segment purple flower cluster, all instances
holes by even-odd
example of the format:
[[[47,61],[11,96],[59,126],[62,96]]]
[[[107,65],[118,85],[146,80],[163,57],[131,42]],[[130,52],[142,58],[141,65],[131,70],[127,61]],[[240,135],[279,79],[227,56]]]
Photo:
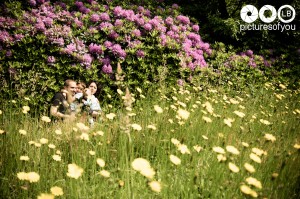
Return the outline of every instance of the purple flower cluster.
[[[52,42],[51,43],[62,47],[62,45],[63,47],[65,43],[63,38],[55,38],[51,40]]]
[[[113,25],[111,23],[107,22],[101,22],[100,26],[99,24],[99,29],[102,30],[103,30],[110,29],[108,30],[113,29]]]
[[[115,45],[111,46],[111,50],[113,54],[120,58],[121,58],[125,59],[126,55],[126,53],[119,44],[113,44]]]
[[[82,56],[77,55],[78,60],[79,60],[81,65],[85,66],[86,68],[90,68],[91,64],[93,60],[93,58],[90,54],[86,53],[88,54],[85,54]]]
[[[239,66],[239,64],[243,65],[244,64],[249,66],[250,67],[254,68],[267,67],[271,67],[272,63],[276,62],[274,61],[276,60],[272,58],[268,60],[264,57],[260,55],[255,55],[253,51],[251,50],[247,50],[247,51],[236,54],[230,57],[229,58],[224,64],[227,67],[234,67],[237,63]]]
[[[110,74],[113,73],[112,67],[109,63],[108,65],[103,65],[102,68],[102,72],[106,74]]]
[[[99,17],[100,17],[100,20],[105,21],[110,21],[110,16],[106,13],[101,13]]]
[[[132,32],[132,34],[136,37],[140,37],[141,35],[141,31],[138,29],[134,29]]]
[[[100,16],[97,14],[92,14],[90,18],[90,21],[96,23],[94,22],[98,22],[100,20]]]
[[[50,65],[51,64],[55,63],[56,60],[54,56],[48,56],[47,61]]]
[[[1,31],[0,29],[0,42],[3,43],[9,43],[13,41],[13,39],[7,31]]]
[[[120,27],[123,26],[123,21],[119,19],[117,19],[114,24],[116,27]]]
[[[65,47],[67,48],[62,49],[62,52],[69,55],[73,55],[71,54],[76,51],[76,45],[73,43],[70,44]]]
[[[102,48],[100,45],[95,44],[91,43],[89,46],[89,51],[91,54],[95,54],[99,55],[103,53]]]
[[[29,2],[28,2],[30,6],[36,6],[36,1],[34,0],[29,0]]]
[[[175,18],[181,23],[185,25],[190,24],[190,22],[189,18],[185,16],[180,15]]]
[[[22,34],[16,34],[14,35],[15,41],[21,41],[24,37],[24,35]]]
[[[36,30],[41,32],[45,32],[46,28],[44,23],[41,21],[40,21],[35,24],[35,28]]]
[[[112,42],[108,41],[105,41],[104,44],[105,47],[108,48],[109,48],[113,45]]]
[[[147,23],[143,26],[146,31],[148,31],[152,30],[152,25],[149,23]]]
[[[108,34],[108,37],[114,40],[118,38],[119,36],[119,34],[113,30],[109,32],[111,33]]]
[[[145,52],[144,51],[139,49],[140,50],[137,50],[136,54],[138,58],[144,58],[145,56]]]

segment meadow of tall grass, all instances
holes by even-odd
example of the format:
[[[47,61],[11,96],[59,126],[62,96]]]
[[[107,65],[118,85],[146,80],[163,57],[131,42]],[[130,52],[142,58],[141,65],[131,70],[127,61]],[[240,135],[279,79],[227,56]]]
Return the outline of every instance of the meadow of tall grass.
[[[110,198],[249,198],[299,198],[300,185],[300,140],[299,131],[300,107],[299,90],[291,90],[282,82],[269,82],[254,89],[232,90],[230,86],[205,88],[189,86],[177,86],[146,91],[139,89],[128,92],[118,90],[120,98],[124,100],[124,106],[104,105],[101,119],[91,128],[85,120],[70,122],[55,122],[45,115],[33,114],[34,110],[30,105],[30,98],[26,98],[22,104],[17,104],[12,100],[9,107],[1,106],[0,117],[1,124],[0,131],[1,154],[0,165],[1,180],[0,191],[1,198]]]

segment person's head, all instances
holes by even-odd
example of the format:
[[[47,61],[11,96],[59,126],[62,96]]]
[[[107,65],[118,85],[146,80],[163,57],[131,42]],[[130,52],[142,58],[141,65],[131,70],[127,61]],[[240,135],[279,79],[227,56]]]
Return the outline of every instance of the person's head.
[[[85,97],[88,97],[92,95],[91,89],[89,88],[85,88],[83,93]]]
[[[83,82],[78,82],[77,85],[76,93],[82,93],[86,87],[86,84]]]
[[[73,95],[75,95],[76,90],[77,86],[76,82],[73,80],[69,79],[65,81],[64,85],[64,89],[71,93]]]
[[[91,90],[91,94],[94,95],[97,91],[97,85],[93,80],[89,85],[89,89]]]

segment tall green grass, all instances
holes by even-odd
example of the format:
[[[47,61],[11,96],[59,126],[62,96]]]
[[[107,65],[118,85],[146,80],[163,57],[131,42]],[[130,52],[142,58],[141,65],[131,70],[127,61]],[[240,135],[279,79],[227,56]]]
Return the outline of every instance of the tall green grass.
[[[79,128],[77,123],[53,122],[48,123],[41,120],[41,116],[32,117],[27,114],[22,113],[22,105],[14,104],[9,107],[2,107],[2,113],[0,117],[2,125],[0,129],[5,132],[0,135],[1,151],[1,180],[0,191],[2,198],[36,198],[43,193],[50,193],[51,187],[57,186],[62,188],[64,193],[60,198],[243,198],[250,197],[240,190],[241,185],[246,184],[258,194],[258,198],[298,198],[300,175],[300,154],[296,144],[300,144],[299,130],[300,108],[299,90],[290,90],[277,83],[269,83],[258,88],[246,90],[237,90],[218,88],[175,87],[141,93],[137,91],[131,91],[135,99],[130,111],[122,107],[112,107],[104,104],[102,119],[93,127],[86,131]],[[156,173],[152,179],[147,178],[134,170],[131,164],[137,158],[147,159]],[[25,180],[21,180],[16,176],[20,172],[37,172],[40,176],[38,182],[31,183]],[[77,179],[67,177],[68,164],[75,164],[83,169],[82,175]],[[262,163],[257,163],[249,157],[254,147],[262,150],[266,153],[260,156]],[[190,153],[183,154],[176,145],[171,142],[172,137],[188,147]],[[218,161],[214,147],[222,147],[225,151],[226,160]],[[261,189],[247,184],[246,178],[251,176],[260,181],[262,185]],[[180,107],[190,113],[188,120],[178,119],[177,111]],[[148,184],[151,181],[158,181],[162,187],[160,192],[152,191]],[[239,155],[232,154],[225,149],[228,145],[233,146],[239,150]],[[181,159],[181,164],[175,165],[170,160],[169,155],[174,155]],[[243,167],[246,162],[252,165],[255,169],[255,173],[250,173]],[[229,161],[239,167],[239,172],[235,173],[228,168]],[[234,118],[231,128],[225,124],[223,119]],[[97,163],[97,158],[105,159],[105,165],[102,169]],[[98,173],[102,170],[110,171],[110,176],[106,178]],[[271,134],[277,139],[273,142],[266,139],[264,134]],[[138,124],[143,128],[139,131],[132,129],[132,124]],[[61,161],[56,161],[51,157],[55,154],[61,155]],[[160,106],[164,112],[160,113],[155,111],[154,105]],[[246,115],[242,118],[232,112],[239,111]],[[110,113],[117,114],[112,120],[105,116]],[[29,156],[29,161],[20,160],[20,156]],[[212,105],[213,110],[206,108],[207,101]],[[206,122],[202,116],[211,118],[212,122]],[[26,135],[19,134],[20,129],[26,130]],[[195,151],[194,146],[201,147],[199,152]],[[154,125],[156,129],[147,128],[148,125]],[[269,121],[268,125],[263,121]]]

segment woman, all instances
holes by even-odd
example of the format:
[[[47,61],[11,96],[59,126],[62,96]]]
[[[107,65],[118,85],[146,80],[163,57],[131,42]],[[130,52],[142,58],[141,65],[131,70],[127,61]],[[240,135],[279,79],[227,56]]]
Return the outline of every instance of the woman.
[[[91,81],[88,85],[89,85],[88,87],[90,91],[90,94],[95,98],[97,97],[95,97],[98,90],[98,87],[95,81]],[[100,111],[93,111],[90,113],[91,115],[94,119],[95,121],[96,119],[101,113],[101,108],[100,109]],[[98,104],[99,102],[97,98]],[[100,107],[100,105],[98,106]]]
[[[95,81],[92,81],[91,83],[90,81],[89,88],[91,90],[91,94],[94,95],[95,95],[98,89],[97,85]]]

